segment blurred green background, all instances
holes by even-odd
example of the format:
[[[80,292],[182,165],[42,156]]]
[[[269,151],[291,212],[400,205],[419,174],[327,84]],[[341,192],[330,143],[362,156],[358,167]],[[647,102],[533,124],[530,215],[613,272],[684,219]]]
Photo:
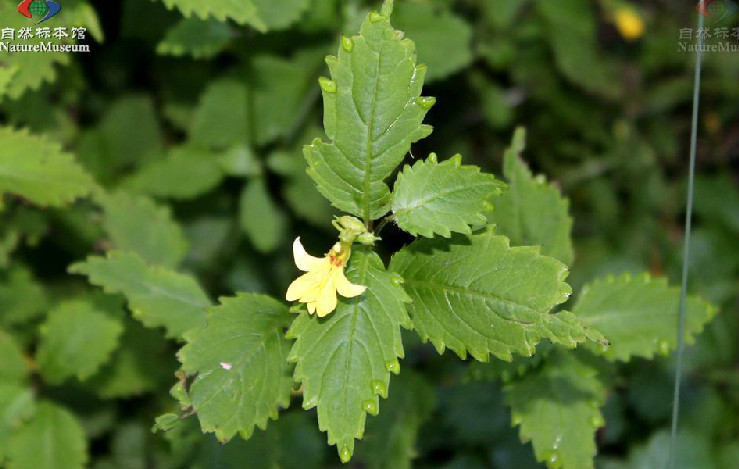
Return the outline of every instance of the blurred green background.
[[[239,291],[265,292],[280,297],[295,274],[289,244],[299,234],[310,252],[323,252],[335,236],[330,220],[334,213],[306,175],[300,147],[321,133],[321,102],[317,78],[328,73],[322,57],[336,51],[340,34],[353,34],[374,2],[329,0],[261,1],[263,24],[242,24],[229,18],[227,2],[217,8],[222,19],[187,18],[161,1],[92,2],[65,0],[57,24],[87,27],[90,54],[0,54],[0,123],[47,136],[70,150],[101,185],[148,195],[171,207],[189,242],[183,270],[193,273],[213,298]],[[435,132],[412,149],[415,156],[463,154],[465,161],[500,175],[502,154],[518,124],[527,127],[526,159],[533,169],[555,183],[570,200],[576,257],[569,279],[575,291],[592,278],[610,273],[650,271],[679,282],[695,54],[680,50],[695,41],[697,17],[694,3],[662,0],[398,0],[391,22],[417,43],[420,61],[429,65],[424,95],[438,98],[426,121]],[[200,432],[195,416],[171,433],[151,433],[153,418],[177,406],[167,392],[174,382],[176,343],[132,320],[118,297],[105,295],[65,272],[69,264],[108,247],[97,206],[84,200],[67,209],[39,209],[7,196],[0,217],[0,346],[15,340],[30,361],[47,311],[64,298],[90,295],[125,317],[125,333],[109,361],[92,377],[53,385],[34,375],[34,392],[70,408],[85,430],[93,468],[316,468],[341,466],[334,449],[326,446],[312,412],[303,412],[297,394],[290,409],[251,439],[222,445]],[[727,469],[739,465],[739,52],[706,52],[703,72],[690,289],[719,305],[722,311],[686,352],[678,467]],[[442,356],[407,333],[404,378],[421,380],[421,395],[392,395],[377,419],[390,418],[411,404],[422,407],[406,429],[417,444],[416,468],[538,468],[529,445],[520,442],[501,397],[501,380],[469,372],[469,364],[449,354]],[[668,451],[674,358],[619,364],[606,408],[606,426],[597,433],[599,468],[657,468]],[[708,42],[727,41],[739,47],[739,14],[710,27]],[[349,467],[379,467],[372,450],[373,422]],[[0,27],[20,25],[15,2],[1,0]],[[411,239],[392,226],[382,236],[395,249]],[[0,448],[7,434],[0,421]],[[714,31],[726,26],[727,40]]]

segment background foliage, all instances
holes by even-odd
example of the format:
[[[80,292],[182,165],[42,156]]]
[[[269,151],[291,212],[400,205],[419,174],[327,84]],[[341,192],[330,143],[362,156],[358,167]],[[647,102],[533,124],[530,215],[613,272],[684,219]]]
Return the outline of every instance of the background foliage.
[[[172,413],[198,392],[183,393],[175,375],[181,335],[204,323],[216,307],[224,316],[241,301],[262,302],[270,312],[263,327],[283,327],[287,311],[257,293],[281,297],[295,274],[289,244],[299,234],[311,252],[320,252],[333,241],[332,210],[307,175],[301,146],[323,134],[318,77],[328,75],[323,56],[335,52],[341,34],[354,34],[374,3],[349,0],[255,0],[239,2],[129,0],[97,4],[66,0],[55,25],[86,26],[92,39],[90,55],[0,54],[0,385],[0,465],[11,468],[337,467],[340,459],[316,427],[316,411],[302,411],[298,394],[278,396],[289,409],[246,441],[237,437],[223,446],[192,416],[168,432],[150,432],[157,415],[159,428],[173,426]],[[435,131],[411,149],[419,159],[433,150],[445,158],[456,153],[512,184],[489,216],[517,244],[544,244],[543,252],[570,265],[573,291],[590,286],[564,307],[586,318],[604,297],[631,299],[660,311],[674,307],[657,275],[678,279],[693,56],[678,51],[679,29],[694,26],[694,6],[662,1],[410,0],[397,2],[391,22],[417,44],[419,61],[428,65],[423,95],[438,99],[425,120]],[[598,328],[629,340],[628,352],[612,346],[596,364],[584,353],[568,353],[542,342],[533,360],[482,365],[435,353],[433,345],[466,354],[450,337],[446,344],[422,344],[415,334],[404,331],[405,360],[379,415],[370,418],[351,465],[361,467],[493,468],[538,467],[534,456],[554,467],[575,462],[582,452],[558,441],[550,402],[572,402],[567,414],[596,428],[597,467],[660,467],[667,451],[674,360],[652,350],[672,351],[675,336],[655,331],[639,338],[599,315]],[[678,466],[716,468],[739,466],[739,317],[739,183],[739,64],[732,53],[706,54],[700,135],[691,289],[719,307],[717,315],[688,350]],[[624,8],[638,15],[646,29],[628,39],[615,20]],[[516,152],[503,155],[518,124],[527,126],[525,166]],[[1,0],[0,27],[25,25],[13,1]],[[199,371],[201,352],[191,343],[179,355],[187,372]],[[412,239],[393,225],[382,234],[393,252]],[[252,378],[278,386],[291,372],[279,368],[262,377],[254,366]],[[546,228],[566,226],[570,210],[574,243]],[[415,266],[401,255],[392,262],[408,279]],[[423,230],[410,213],[397,221],[406,231]],[[433,172],[435,167],[417,164],[402,177]],[[262,426],[272,410],[260,408],[255,421]],[[249,292],[214,307],[216,297]],[[269,346],[287,354],[286,344],[276,341]],[[39,453],[38,434],[50,435]],[[222,428],[216,436],[230,436],[238,430]],[[492,233],[475,241],[492,243]]]

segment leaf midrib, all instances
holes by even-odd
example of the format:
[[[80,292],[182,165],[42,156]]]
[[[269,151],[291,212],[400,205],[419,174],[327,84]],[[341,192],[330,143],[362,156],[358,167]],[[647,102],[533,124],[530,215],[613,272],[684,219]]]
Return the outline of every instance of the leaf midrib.
[[[365,172],[363,184],[364,219],[365,225],[369,226],[371,219],[370,203],[371,183],[371,178],[373,151],[372,152],[373,144],[372,135],[374,127],[374,123],[376,110],[380,71],[380,63],[382,56],[383,41],[380,45],[377,55],[377,63],[375,71],[373,91],[370,114],[367,124],[367,131],[365,161]]]

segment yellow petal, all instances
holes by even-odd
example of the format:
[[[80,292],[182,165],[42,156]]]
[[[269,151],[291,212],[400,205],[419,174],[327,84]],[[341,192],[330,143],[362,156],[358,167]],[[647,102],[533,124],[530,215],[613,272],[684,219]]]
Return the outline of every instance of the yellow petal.
[[[316,312],[319,317],[324,317],[336,309],[337,304],[336,289],[332,282],[330,280],[324,287],[321,293],[316,300]]]
[[[293,244],[293,254],[296,266],[301,270],[306,272],[315,269],[324,260],[310,255],[309,255],[303,246],[300,241],[300,237],[297,237]]]
[[[343,269],[339,269],[334,275],[334,282],[336,286],[338,293],[347,298],[352,298],[361,294],[366,290],[367,286],[357,285],[352,283],[348,280],[344,274]]]
[[[309,272],[299,277],[291,283],[286,293],[286,301],[294,301],[298,300],[316,288],[316,275]]]

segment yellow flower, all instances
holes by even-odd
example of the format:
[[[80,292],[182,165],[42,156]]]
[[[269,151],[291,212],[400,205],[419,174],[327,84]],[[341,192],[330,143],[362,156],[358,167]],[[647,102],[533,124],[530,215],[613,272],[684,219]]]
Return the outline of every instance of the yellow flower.
[[[621,7],[614,14],[614,18],[615,24],[622,37],[630,41],[638,39],[643,35],[645,28],[644,22],[637,12],[628,7]]]
[[[342,243],[336,243],[324,258],[314,257],[308,254],[302,245],[298,236],[293,244],[293,253],[295,262],[298,268],[306,273],[292,282],[286,293],[287,301],[299,301],[307,304],[307,309],[310,314],[316,313],[319,317],[324,317],[337,308],[337,292],[345,297],[350,298],[360,295],[366,290],[366,286],[352,284],[344,275],[344,268],[350,256],[350,246]]]

